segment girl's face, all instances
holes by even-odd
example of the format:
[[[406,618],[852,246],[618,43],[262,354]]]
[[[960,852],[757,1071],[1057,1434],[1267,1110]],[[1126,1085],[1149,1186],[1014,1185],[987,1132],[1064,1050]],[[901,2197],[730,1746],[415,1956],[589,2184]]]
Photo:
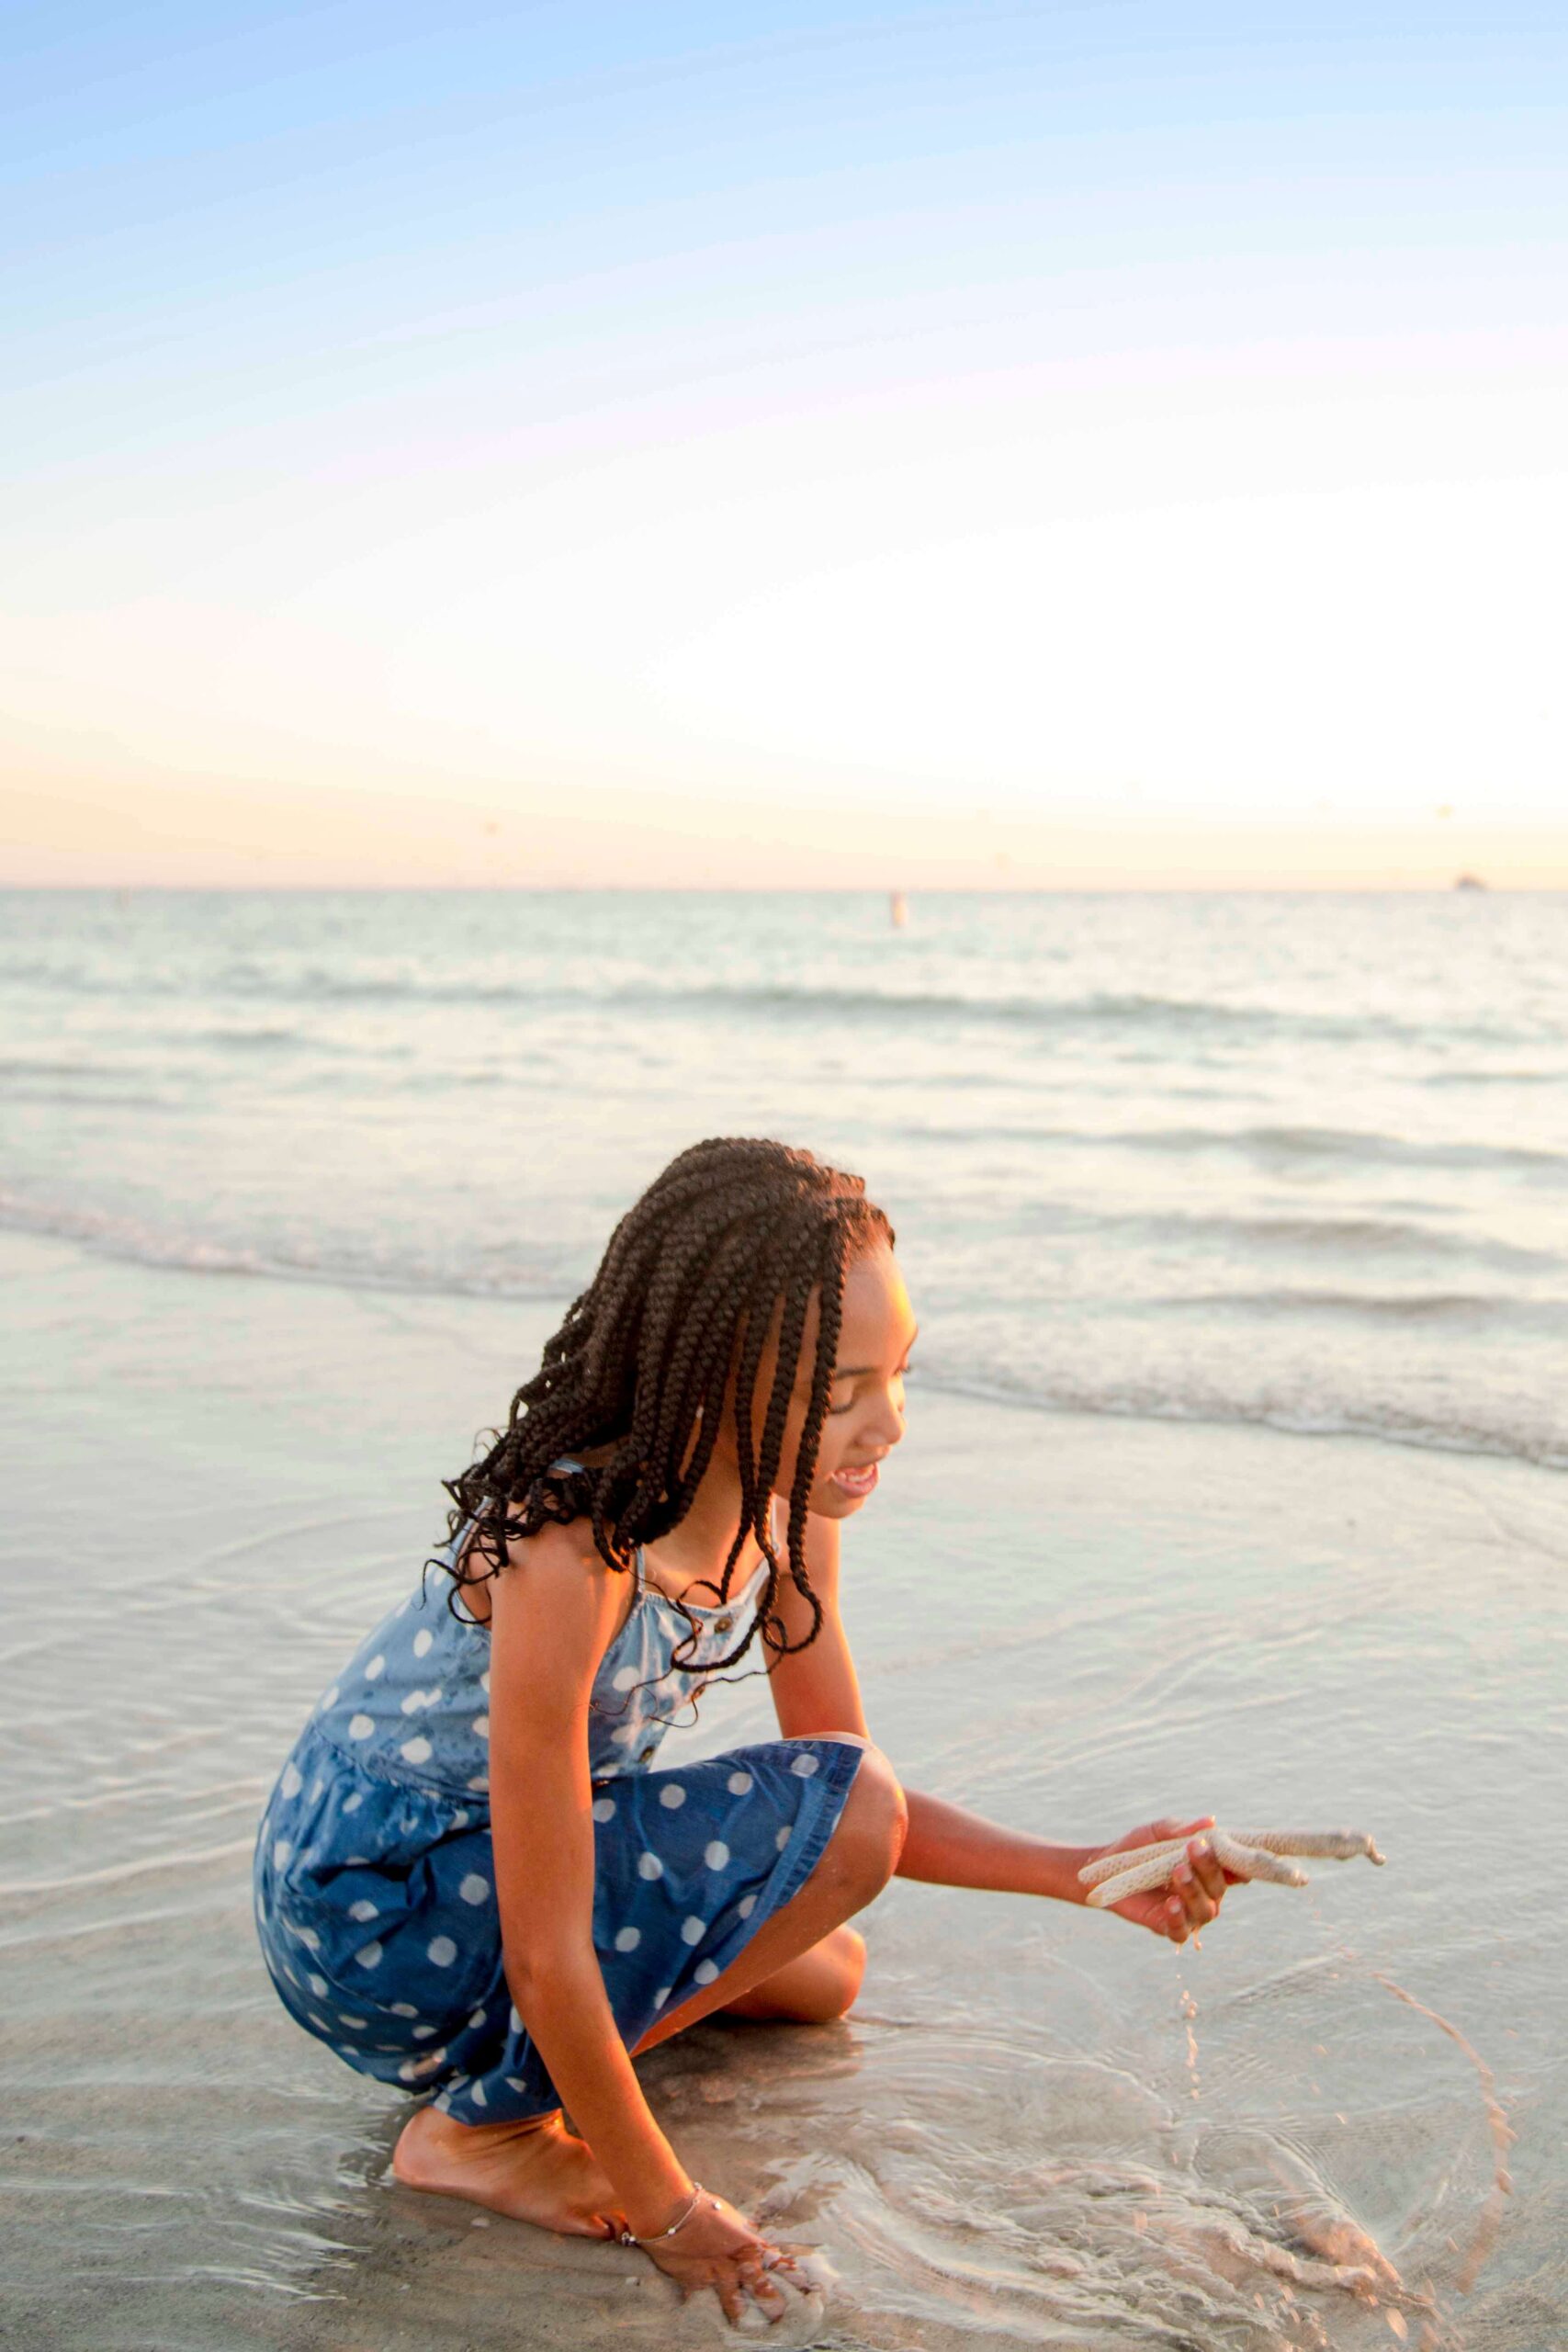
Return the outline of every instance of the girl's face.
[[[846,1267],[840,1329],[807,1510],[841,1520],[859,1510],[876,1487],[876,1464],[904,1436],[904,1374],[917,1328],[896,1257],[882,1244]],[[820,1291],[815,1288],[808,1301],[795,1385],[789,1404],[775,1485],[779,1492],[789,1494],[809,1402],[820,1316]],[[783,1317],[783,1300],[776,1304],[755,1384],[751,1417],[753,1444],[760,1438],[777,1365],[777,1341]],[[735,1458],[733,1425],[728,1414],[718,1450]]]

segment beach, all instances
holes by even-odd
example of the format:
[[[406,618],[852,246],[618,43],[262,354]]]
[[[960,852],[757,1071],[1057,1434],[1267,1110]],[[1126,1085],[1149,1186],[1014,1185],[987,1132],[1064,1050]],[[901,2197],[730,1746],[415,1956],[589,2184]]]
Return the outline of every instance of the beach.
[[[840,2352],[1005,2345],[1543,2352],[1568,2314],[1563,2087],[1564,1479],[1559,906],[928,906],[890,943],[875,901],[537,903],[500,947],[494,901],[11,895],[0,963],[9,1067],[0,1230],[8,1433],[0,1987],[7,2122],[0,2176],[0,2338],[64,2352],[327,2351],[725,2340],[632,2250],[570,2244],[402,2189],[387,2172],[404,2105],[295,2029],[275,1998],[253,1938],[248,1863],[259,1809],[304,1714],[370,1623],[411,1589],[446,1522],[441,1487],[529,1373],[623,1209],[675,1148],[707,1133],[780,1133],[858,1170],[890,1210],[922,1338],[904,1441],[844,1539],[844,1606],[873,1735],[908,1782],[1054,1839],[1103,1840],[1162,1813],[1374,1834],[1388,1864],[1309,1862],[1306,1890],[1245,1885],[1185,1951],[1092,1910],[895,1881],[865,1914],[867,1983],[848,2018],[821,2028],[706,2023],[638,2062],[657,2114],[692,2171],[838,2273],[820,2342]],[[711,1691],[671,1761],[768,1734],[772,1710],[757,1678]],[[1368,2283],[1369,2243],[1402,2283]]]
[[[829,2343],[885,2346],[1003,2343],[1379,2344],[1401,2304],[1369,2301],[1277,2233],[1270,2157],[1374,2237],[1408,2285],[1411,2341],[1433,2295],[1445,2345],[1549,2343],[1563,2311],[1562,1883],[1541,1856],[1561,1818],[1562,1566],[1568,1544],[1560,1484],[1533,1466],[1249,1430],[1173,1428],[920,1396],[883,1491],[846,1540],[846,1610],[874,1733],[909,1782],[1064,1839],[1111,1837],[1165,1809],[1373,1829],[1389,1866],[1312,1864],[1310,1889],[1240,1888],[1199,1950],[1178,1953],[1119,1920],[1061,1905],[896,1883],[862,1918],[872,1957],[861,2004],[839,2026],[703,2026],[641,2062],[659,2114],[691,2166],[839,2269]],[[255,1815],[292,1732],[364,1624],[414,1581],[434,1532],[431,1482],[547,1329],[539,1309],[108,1264],[73,1244],[13,1235],[4,1242],[15,1483],[5,1543],[11,1648],[6,1720],[5,2332],[28,2346],[379,2347],[671,2340],[663,2285],[634,2253],[568,2245],[402,2190],[386,2174],[402,2104],[296,2031],[275,1999],[254,1951],[246,1872]],[[1512,2131],[1512,2192],[1469,2295],[1456,2292],[1495,2197],[1495,2150],[1477,2069],[1447,2033],[1387,1989],[1384,1973],[1462,2031],[1490,2071]],[[694,1755],[766,1731],[766,1696],[739,1684],[686,1739]]]

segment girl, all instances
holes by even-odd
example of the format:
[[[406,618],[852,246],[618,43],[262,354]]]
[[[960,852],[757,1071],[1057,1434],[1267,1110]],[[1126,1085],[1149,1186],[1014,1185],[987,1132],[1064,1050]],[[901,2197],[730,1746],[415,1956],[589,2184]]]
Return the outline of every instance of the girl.
[[[552,2229],[635,2241],[686,2291],[710,2284],[733,2322],[750,2297],[773,2318],[785,2307],[771,2271],[795,2269],[729,2202],[693,2181],[648,2107],[632,2059],[710,2013],[821,2022],[843,2015],[860,1989],[866,1947],[847,1923],[892,1875],[1082,1901],[1077,1868],[1112,1847],[1066,1847],[1000,1827],[942,1800],[905,1789],[869,1736],[838,1606],[840,1525],[865,1505],[904,1427],[904,1375],[915,1329],[886,1219],[862,1182],[777,1141],[715,1137],[681,1152],[615,1227],[592,1285],[573,1303],[490,1449],[451,1481],[445,1608],[421,1586],[370,1634],[312,1712],[266,1804],[254,1858],[256,1918],[266,1963],[287,2009],[355,2068],[426,2098],[404,2124],[392,2161],[397,2178]],[[668,1723],[760,1644],[781,1736],[677,1769],[651,1770]],[[1121,1915],[1179,1943],[1217,1914],[1226,1876],[1196,1836],[1173,1893],[1129,1898]],[[1208,1817],[1138,1826],[1115,1849],[1208,1827]]]

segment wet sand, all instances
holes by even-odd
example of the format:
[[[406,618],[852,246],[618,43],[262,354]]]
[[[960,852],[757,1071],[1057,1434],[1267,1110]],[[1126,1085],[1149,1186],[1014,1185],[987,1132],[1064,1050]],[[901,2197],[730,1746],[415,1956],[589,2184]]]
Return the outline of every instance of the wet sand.
[[[834,2027],[700,2027],[642,2062],[654,2107],[696,2175],[829,2257],[840,2278],[819,2341],[844,2347],[1130,2344],[1226,2347],[1410,2343],[1537,2352],[1568,2330],[1568,2164],[1562,2147],[1564,1889],[1548,1843],[1562,1826],[1564,1482],[1526,1464],[1262,1431],[1044,1415],[911,1384],[908,1439],[846,1544],[846,1608],[873,1731],[908,1781],[1061,1838],[1108,1838],[1165,1810],[1373,1829],[1390,1866],[1313,1864],[1310,1890],[1238,1889],[1200,1951],[1179,1954],[1114,1917],[897,1881],[861,1920],[872,1954],[862,2004]],[[159,1271],[13,1234],[1,1238],[10,1437],[0,1995],[7,2100],[0,2191],[0,2336],[26,2346],[191,2352],[254,2345],[324,2352],[728,2340],[713,2306],[674,2312],[667,2285],[633,2252],[570,2244],[400,2189],[386,2175],[402,2106],[297,2031],[272,1996],[250,1934],[247,1859],[258,1808],[299,1720],[371,1615],[411,1584],[442,1519],[437,1485],[528,1368],[559,1309]],[[1371,2235],[1404,2280],[1393,2298],[1307,2248],[1332,2223]],[[716,1695],[689,1754],[766,1732],[767,1696],[758,1681]],[[1456,2028],[1491,2075],[1509,2132],[1506,2195],[1478,2066],[1434,2017]]]

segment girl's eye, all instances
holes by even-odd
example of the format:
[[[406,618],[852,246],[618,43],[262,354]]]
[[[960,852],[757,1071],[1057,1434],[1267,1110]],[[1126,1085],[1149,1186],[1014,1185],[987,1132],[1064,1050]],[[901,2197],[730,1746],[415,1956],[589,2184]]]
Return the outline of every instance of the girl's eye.
[[[852,1408],[853,1400],[852,1396],[848,1403],[840,1407],[828,1408],[829,1417],[838,1417]],[[909,1367],[907,1360],[905,1364],[894,1377],[902,1380]]]

